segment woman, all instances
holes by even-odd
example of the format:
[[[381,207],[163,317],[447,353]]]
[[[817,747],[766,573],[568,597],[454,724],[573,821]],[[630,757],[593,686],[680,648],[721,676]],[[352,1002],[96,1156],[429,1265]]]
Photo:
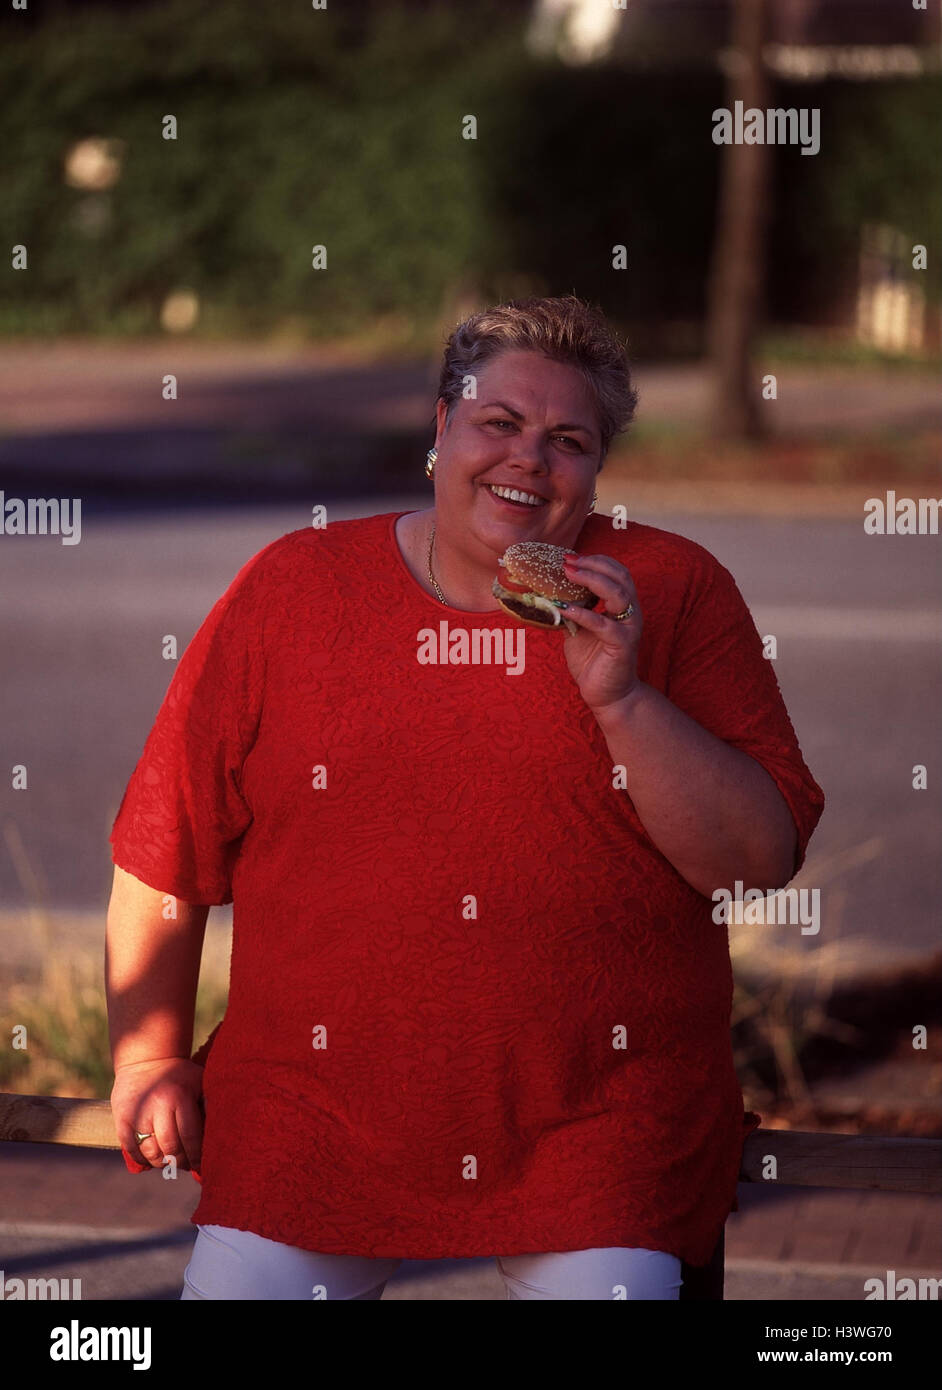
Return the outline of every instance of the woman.
[[[760,1121],[743,1110],[729,1034],[732,985],[726,928],[714,920],[714,890],[782,887],[796,872],[823,807],[747,609],[730,574],[698,544],[659,529],[594,514],[594,482],[613,436],[630,422],[635,402],[625,350],[598,312],[572,297],[511,302],[470,318],[449,337],[442,366],[435,446],[428,454],[434,506],[296,531],[268,545],[245,565],[185,650],[111,831],[116,878],[108,923],[108,984],[116,1079],[111,1101],[128,1168],[142,1172],[172,1156],[203,1184],[182,1298],[378,1298],[400,1259],[496,1255],[510,1299],[677,1299],[682,1263],[706,1264],[733,1206],[744,1138]],[[569,574],[599,597],[596,611],[571,607],[572,633],[525,627],[498,606],[491,587],[504,548],[526,538],[570,548]],[[191,1060],[193,1008],[207,905],[234,903],[230,997],[223,1021]],[[522,664],[461,660],[461,642],[478,627],[525,644]]]

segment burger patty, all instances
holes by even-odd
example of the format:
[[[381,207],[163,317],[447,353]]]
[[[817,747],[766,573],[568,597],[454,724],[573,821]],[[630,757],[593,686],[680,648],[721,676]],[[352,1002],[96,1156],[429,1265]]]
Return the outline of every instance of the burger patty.
[[[508,590],[495,578],[492,588],[495,595],[519,617],[548,626],[558,626],[562,620],[558,604],[552,600],[531,592],[526,593]]]

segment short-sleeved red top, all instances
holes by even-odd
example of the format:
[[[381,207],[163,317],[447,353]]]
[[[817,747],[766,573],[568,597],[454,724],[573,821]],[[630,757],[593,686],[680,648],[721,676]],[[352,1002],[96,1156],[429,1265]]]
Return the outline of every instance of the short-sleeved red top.
[[[111,834],[114,862],[146,884],[197,904],[234,904],[229,1005],[204,1059],[205,1131],[196,1224],[223,1224],[317,1252],[412,1258],[462,1257],[627,1246],[667,1251],[694,1265],[708,1261],[734,1203],[743,1141],[761,1117],[744,1110],[730,1045],[732,978],[726,926],[713,921],[715,903],[688,885],[649,839],[564,661],[562,634],[522,625],[502,611],[470,612],[444,606],[415,581],[398,549],[392,513],[292,532],[265,547],[244,566],[185,649],[126,791]],[[755,757],[780,788],[798,827],[798,868],[824,799],[804,762],[770,662],[733,577],[702,547],[673,533],[596,514],[587,519],[575,549],[612,555],[630,568],[644,613],[639,675],[712,733]]]

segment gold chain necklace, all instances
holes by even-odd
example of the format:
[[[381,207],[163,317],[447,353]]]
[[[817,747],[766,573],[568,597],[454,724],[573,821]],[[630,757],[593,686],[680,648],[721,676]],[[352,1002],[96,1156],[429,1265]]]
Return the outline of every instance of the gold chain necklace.
[[[431,530],[428,552],[428,577],[434,589],[442,604],[448,606],[447,601],[441,589],[436,580],[432,570],[432,554],[435,532],[434,523]]]

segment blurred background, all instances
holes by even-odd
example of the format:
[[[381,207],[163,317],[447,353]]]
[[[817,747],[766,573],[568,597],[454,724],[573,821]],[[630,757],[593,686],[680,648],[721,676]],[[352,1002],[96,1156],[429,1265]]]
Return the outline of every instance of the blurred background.
[[[32,3],[0,12],[3,285],[0,294],[0,491],[7,497],[81,498],[81,544],[0,532],[0,726],[6,766],[28,768],[28,786],[0,785],[0,1032],[27,1023],[30,1048],[0,1051],[0,1090],[107,1097],[112,1080],[102,989],[103,929],[112,871],[107,834],[172,672],[161,643],[172,632],[181,649],[247,558],[327,504],[329,519],[430,505],[425,468],[444,338],[466,313],[512,296],[572,293],[599,304],[629,344],[641,398],[635,423],[613,446],[599,482],[600,505],[699,540],[733,572],[763,634],[776,637],[776,672],[805,756],[829,801],[796,886],[820,890],[821,932],[781,924],[730,928],[737,982],[732,1037],[747,1103],[770,1125],[917,1135],[942,1134],[940,987],[940,573],[938,536],[865,534],[865,502],[874,497],[940,498],[942,144],[939,0],[919,8],[892,0],[483,0],[460,5],[360,0],[325,7],[158,0]],[[736,104],[819,111],[820,146],[715,144],[713,111]],[[230,916],[211,910],[194,1047],[225,1009]],[[926,1050],[912,1047],[917,1025],[929,1029]]]

